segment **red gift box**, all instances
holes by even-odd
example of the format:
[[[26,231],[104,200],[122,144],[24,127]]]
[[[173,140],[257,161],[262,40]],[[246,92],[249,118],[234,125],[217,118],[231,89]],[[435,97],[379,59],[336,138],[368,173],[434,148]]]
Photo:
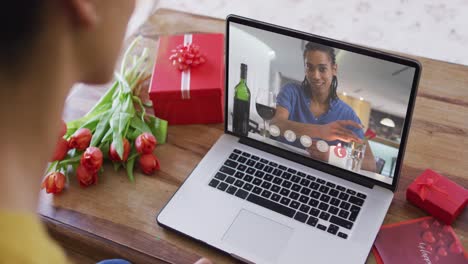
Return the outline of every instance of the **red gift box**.
[[[429,216],[420,218],[382,226],[372,248],[377,264],[408,263],[413,263],[422,264],[426,263],[449,264],[466,264],[468,259],[468,252],[465,251],[461,242],[451,226],[442,224],[437,220]]]
[[[407,188],[406,197],[408,201],[414,204],[432,215],[447,224],[451,224],[462,211],[468,202],[468,190],[433,171],[428,169],[415,179],[415,181]]]
[[[159,41],[159,46],[157,58],[150,86],[149,96],[153,103],[155,115],[166,120],[171,124],[195,124],[218,123],[223,122],[223,115],[224,59],[224,34],[184,34],[186,35],[162,36]],[[184,71],[179,70],[173,63],[170,58],[176,48],[189,44],[196,45],[206,62],[192,67],[188,70]]]

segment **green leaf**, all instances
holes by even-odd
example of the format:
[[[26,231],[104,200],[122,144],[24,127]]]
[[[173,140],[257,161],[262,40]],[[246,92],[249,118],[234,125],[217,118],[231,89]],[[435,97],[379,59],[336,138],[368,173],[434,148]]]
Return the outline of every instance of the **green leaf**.
[[[126,137],[127,137],[129,141],[133,142],[141,133],[139,130],[135,129],[130,126],[129,131],[127,133]]]
[[[77,168],[78,168],[79,164],[73,164],[71,165],[72,167],[73,172],[76,172]]]
[[[110,142],[104,142],[106,143],[101,143],[101,145],[99,145],[99,149],[100,147],[102,154],[103,152],[103,158],[106,159],[110,156],[108,156],[110,146]]]
[[[143,121],[144,115],[145,117],[146,111],[145,106],[143,104],[141,100],[138,96],[132,96],[134,102],[136,102],[140,107],[142,111],[141,112],[141,118]]]
[[[136,148],[134,144],[132,144],[130,154],[125,167],[126,167],[127,175],[130,181],[133,182],[134,182],[134,176],[133,172],[136,158],[140,155],[139,154],[136,150]]]
[[[134,176],[133,171],[136,158],[137,157],[129,158],[126,164],[126,167],[127,175],[130,181],[133,182],[134,182]]]
[[[64,170],[64,174],[66,178],[66,183],[68,184],[70,183],[69,174],[70,173],[68,167],[68,165]]]
[[[114,112],[110,121],[110,125],[112,132],[112,142],[114,145],[118,154],[122,159],[123,155],[123,135],[128,123],[132,116],[129,114],[122,111],[127,106],[124,106],[125,96],[121,96],[114,101],[114,107],[113,105]]]
[[[118,83],[116,80],[111,87],[100,99],[86,115],[78,119],[71,121],[67,123],[67,138],[91,119],[102,113],[111,109],[113,98],[116,93],[118,87]]]
[[[92,146],[96,146],[101,143],[100,142],[103,137],[105,132],[109,131],[110,129],[109,121],[112,115],[112,110],[107,110],[109,111],[104,112],[101,119],[95,129],[90,145]]]
[[[122,60],[120,73],[123,75],[125,74],[125,70],[127,65],[127,62],[129,55],[133,49],[134,49],[138,42],[139,42],[143,39],[142,38],[140,35],[139,37],[135,38],[129,46],[125,52]]]
[[[57,164],[58,166],[62,167],[74,164],[75,163],[79,163],[81,158],[81,155],[77,155],[68,159],[65,159],[61,161]]]
[[[120,158],[121,156],[122,159],[124,150],[123,147],[123,142],[124,132],[128,125],[132,117],[132,115],[125,113],[118,113],[114,114],[110,124],[111,127],[113,132],[113,136],[112,139],[117,152],[119,156]]]
[[[130,124],[131,119],[133,116],[133,115],[126,113],[120,113],[119,130],[120,134],[123,136],[125,136],[124,132],[127,130]]]
[[[122,107],[122,112],[124,112],[133,115],[131,116],[135,115],[136,110],[135,109],[132,99],[132,95],[130,94],[124,96],[126,96],[124,103],[124,105]]]
[[[78,129],[83,128],[87,128],[91,130],[91,132],[95,132],[96,127],[100,120],[102,116],[102,113],[91,117],[83,119],[80,122],[74,121],[67,123],[67,133],[65,136],[66,139],[69,139]],[[76,125],[81,124],[78,126]]]
[[[96,104],[85,116],[93,116],[101,113],[109,109],[108,105],[112,103],[114,95],[118,87],[118,83],[116,80],[111,87],[101,98]]]
[[[92,133],[95,131],[96,127],[99,122],[101,116],[99,115],[95,117],[94,117],[90,120],[81,126],[80,128],[86,128],[90,129]]]
[[[110,123],[111,128],[113,132],[112,137],[112,144],[114,144],[114,146],[119,156],[119,157],[123,157],[123,140],[120,131],[120,114],[118,113],[115,115],[114,115]]]
[[[168,122],[165,120],[156,117],[151,115],[147,115],[146,118],[148,118],[147,124],[151,130],[153,135],[155,136],[159,144],[163,144],[166,143],[167,135],[167,130]]]
[[[58,163],[60,161],[53,161],[55,162],[51,162],[48,167],[45,173],[45,175],[47,175],[53,171],[55,171]]]
[[[119,73],[115,72],[114,75],[118,82],[124,94],[130,94],[132,90],[131,89],[129,84],[125,78]]]
[[[125,94],[124,97],[123,103],[121,108],[121,112],[125,114],[121,116],[121,125],[123,129],[122,133],[121,133],[123,137],[126,137],[127,135],[128,130],[130,126],[130,122],[132,117],[134,116],[136,111],[135,110],[133,103],[131,94]]]
[[[144,106],[149,108],[153,106],[153,102],[151,101],[147,101],[143,102],[143,104]]]
[[[135,151],[137,150],[133,151],[132,152],[132,153],[129,157],[129,159],[137,158],[140,154],[137,152]]]
[[[134,140],[141,134],[145,132],[150,133],[152,133],[152,131],[145,122],[142,121],[139,117],[135,116],[134,116],[131,121],[130,126],[133,130],[132,129],[132,133],[128,134],[127,135],[128,138],[133,141]]]
[[[152,132],[149,126],[138,117],[136,116],[134,116],[131,121],[131,127],[138,131],[140,134],[145,132],[152,133]]]
[[[69,122],[65,125],[67,125],[67,131],[65,137],[66,138],[68,138],[70,136],[78,129],[87,121],[92,117],[85,117],[87,116],[80,118]]]
[[[106,133],[102,139],[101,142],[101,144],[105,144],[110,142],[112,138],[113,134],[113,133],[112,129],[108,129],[106,132]]]
[[[122,164],[120,162],[116,163],[118,162],[114,162],[113,165],[115,171],[119,171],[118,170]]]

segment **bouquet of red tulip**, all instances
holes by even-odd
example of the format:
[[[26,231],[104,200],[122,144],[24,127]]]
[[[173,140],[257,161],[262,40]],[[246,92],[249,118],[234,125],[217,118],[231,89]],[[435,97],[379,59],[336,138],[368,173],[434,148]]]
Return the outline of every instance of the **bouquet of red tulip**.
[[[120,72],[115,73],[116,80],[111,87],[88,113],[83,117],[68,123],[63,122],[61,131],[54,155],[48,168],[42,186],[49,193],[59,194],[64,188],[65,183],[69,181],[69,175],[75,172],[80,186],[86,187],[97,183],[99,174],[103,172],[102,164],[105,159],[111,160],[116,171],[121,167],[125,168],[130,181],[135,181],[133,172],[136,160],[142,172],[150,175],[160,168],[158,159],[153,152],[156,147],[157,143],[165,143],[167,132],[167,121],[158,118],[145,112],[145,106],[152,106],[142,101],[138,95],[142,80],[147,79],[145,75],[150,67],[147,48],[137,56],[130,55],[141,38],[137,38],[129,47],[124,56]]]

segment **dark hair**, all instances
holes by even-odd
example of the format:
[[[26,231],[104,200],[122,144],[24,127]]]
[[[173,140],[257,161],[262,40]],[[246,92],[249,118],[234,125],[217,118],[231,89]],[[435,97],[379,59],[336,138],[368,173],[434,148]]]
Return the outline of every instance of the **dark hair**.
[[[19,65],[21,61],[27,58],[27,54],[30,54],[30,48],[40,28],[41,13],[43,10],[44,0],[15,0],[11,1],[4,1],[0,10],[0,24],[2,28],[0,33],[2,38],[0,42],[0,68],[3,71]]]
[[[306,57],[308,52],[313,51],[318,51],[326,53],[329,57],[332,64],[332,65],[336,64],[336,57],[334,48],[320,44],[312,42],[308,42],[305,46],[303,53],[303,59],[304,61]],[[330,93],[328,98],[328,102],[331,102],[330,101],[338,98],[337,93],[338,81],[336,75],[334,75],[332,80],[331,85]],[[305,76],[301,86],[309,97],[312,97],[312,92],[311,92],[309,83],[306,77]]]

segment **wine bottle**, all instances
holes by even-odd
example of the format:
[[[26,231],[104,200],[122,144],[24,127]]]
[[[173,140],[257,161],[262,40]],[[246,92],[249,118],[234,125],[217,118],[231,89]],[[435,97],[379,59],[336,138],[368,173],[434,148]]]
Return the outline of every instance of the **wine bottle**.
[[[247,85],[247,64],[242,63],[240,67],[241,71],[239,83],[236,85],[234,95],[233,132],[238,135],[247,136],[249,129],[250,102],[251,93]]]

